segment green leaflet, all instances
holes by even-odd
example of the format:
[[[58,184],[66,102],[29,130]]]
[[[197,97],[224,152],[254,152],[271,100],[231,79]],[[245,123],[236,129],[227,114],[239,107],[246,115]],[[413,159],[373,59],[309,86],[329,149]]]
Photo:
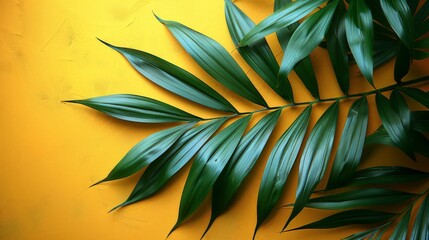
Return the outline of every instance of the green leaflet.
[[[356,62],[364,77],[368,80],[370,84],[374,86],[373,79],[373,28],[372,15],[370,10],[366,4],[364,0],[351,0],[346,19],[345,23],[347,40],[352,53]]]
[[[309,55],[322,41],[327,31],[339,0],[334,0],[325,7],[308,17],[296,30],[292,35],[288,44],[284,52],[284,54],[278,75],[278,81],[282,81],[287,78],[287,77],[298,61]],[[311,87],[311,92],[316,91],[317,85]]]
[[[379,234],[380,238],[383,235],[386,228],[380,228],[385,226],[386,225],[382,225],[381,227],[378,227],[374,229],[368,230],[353,234],[345,238],[342,239],[345,240],[363,240],[367,239],[370,240],[377,236]]]
[[[413,240],[429,239],[429,216],[428,218],[429,210],[429,195],[427,194],[424,200],[419,208],[416,219],[415,220],[410,239]]]
[[[260,156],[276,124],[281,113],[281,109],[267,115],[258,122],[241,140],[231,159],[217,180],[213,188],[212,199],[212,213],[210,221],[206,231],[207,231],[218,216],[225,212],[232,201],[234,196],[244,180],[251,170]]]
[[[321,197],[310,199],[305,207],[312,208],[331,210],[338,210],[352,208],[358,208],[370,206],[378,206],[394,204],[398,204],[417,196],[416,194],[393,190],[380,188],[365,188],[361,189],[355,189],[345,192],[337,194]]]
[[[332,22],[328,31],[326,35],[326,41],[329,55],[337,80],[339,85],[343,93],[348,94],[350,83],[349,75],[349,71],[348,54],[347,56],[348,49],[345,28],[345,22],[346,10],[344,2],[340,1],[333,17]]]
[[[332,188],[339,184],[348,180],[352,177],[360,162],[364,145],[368,122],[368,103],[366,97],[363,97],[354,102],[349,111],[340,141],[331,172],[327,188]]]
[[[268,107],[268,105],[247,76],[237,63],[226,50],[224,47],[212,39],[181,24],[177,22],[163,20],[158,17],[156,18],[165,25],[188,53],[204,70],[216,80],[237,94],[256,104]]]
[[[194,121],[202,120],[200,118],[177,108],[157,100],[141,96],[126,94],[115,94],[106,96],[92,98],[81,100],[71,100],[66,102],[76,103],[88,106],[101,112],[118,119],[134,122],[145,123],[162,123],[171,122]]]
[[[414,34],[413,17],[409,7],[406,0],[380,0],[380,3],[385,16],[387,19],[390,25],[401,40],[402,42],[408,49],[411,52],[413,48]]]
[[[277,93],[287,101],[293,102],[293,94],[291,86],[288,80],[279,82],[277,82],[277,73],[279,69],[279,65],[266,40],[262,39],[253,45],[242,47],[237,49],[240,54],[243,58],[262,79]],[[225,0],[225,13],[227,25],[234,45],[238,46],[240,41],[246,33],[250,31],[255,25],[251,19],[243,12],[233,4],[230,0]]]
[[[416,11],[418,6],[419,0],[406,0],[411,12],[411,14],[414,14]]]
[[[412,121],[412,128],[418,131],[423,132],[429,132],[429,111],[415,111],[411,113]]]
[[[114,46],[99,39],[103,43],[109,47],[117,51],[124,56],[137,71],[154,83],[164,88],[173,93],[192,101],[217,110],[237,113],[237,110],[221,95],[202,81],[187,71],[158,57],[148,53],[139,50]]]
[[[380,126],[375,132],[370,135],[366,137],[365,141],[365,145],[380,144],[389,146],[396,147],[395,143],[392,140],[386,130],[383,126]]]
[[[390,237],[389,240],[406,240],[407,236],[409,222],[412,208],[409,208],[405,214],[403,215],[401,220],[396,227],[394,231]]]
[[[241,138],[252,115],[250,115],[236,121],[212,138],[197,154],[191,167],[182,195],[180,204],[178,220],[170,232],[170,234],[187,218],[199,207],[209,193],[215,182],[230,159],[233,153],[238,145]]]
[[[420,25],[428,18],[429,12],[429,2],[427,1],[425,1],[422,6],[419,10],[415,16],[414,22],[416,29]]]
[[[404,44],[402,44],[399,48],[396,59],[394,69],[394,77],[395,81],[399,83],[404,77],[408,74],[412,59],[411,58],[410,52]]]
[[[354,186],[358,185],[375,184],[398,184],[405,183],[427,179],[429,178],[429,173],[424,172],[409,168],[405,167],[397,166],[378,166],[357,171],[354,177],[347,185]]]
[[[384,222],[398,214],[368,209],[355,209],[341,212],[327,217],[318,221],[293,229],[291,230],[310,229],[317,229],[336,228],[344,226],[352,225],[357,224],[370,224]]]
[[[263,175],[259,189],[257,207],[257,223],[255,229],[255,233],[260,226],[266,219],[279,200],[283,191],[284,186],[294,163],[301,146],[309,123],[312,108],[311,105],[305,109],[281,137],[277,142],[272,151],[267,162]]]
[[[421,90],[416,88],[402,87],[399,90],[418,102],[423,105],[427,108],[429,108],[429,94]]]
[[[129,151],[111,171],[106,178],[94,184],[95,185],[104,182],[118,179],[130,176],[149,164],[154,161],[165,152],[179,139],[182,134],[196,124],[194,123],[188,123],[164,130],[153,134],[142,140]]]
[[[319,94],[317,80],[313,68],[310,57],[308,55],[304,58],[295,65],[294,70],[298,76],[302,81],[306,87],[310,92],[312,96],[318,99],[320,98]],[[284,52],[286,48],[292,34],[300,24],[297,22],[276,32],[278,40]],[[275,0],[274,5],[274,11],[278,10],[287,4],[291,2],[291,0]],[[281,84],[284,80],[282,81],[277,81]],[[286,80],[288,82],[287,77]]]
[[[290,222],[304,207],[310,198],[312,193],[321,180],[323,176],[330,156],[335,134],[338,112],[338,101],[329,107],[316,123],[308,139],[300,161],[298,181],[298,185],[296,193],[296,200],[292,212],[283,229],[284,230]]]
[[[191,129],[186,132],[163,154],[150,164],[143,174],[132,192],[126,201],[113,209],[125,206],[147,198],[151,196],[163,187],[171,178],[175,174],[190,160],[227,119],[225,118],[220,118],[201,125]]]
[[[401,119],[402,124],[404,128],[406,131],[410,131],[411,127],[411,112],[405,100],[401,94],[396,88],[395,90],[393,90],[390,96],[390,101],[392,108],[398,115]]]
[[[311,13],[315,9],[328,0],[301,0],[289,3],[266,18],[258,24],[250,31],[244,36],[240,42],[240,46],[246,46],[262,38],[271,33],[275,32],[288,26],[296,22],[300,19]]]
[[[377,109],[381,119],[382,123],[392,140],[395,144],[397,146],[409,156],[410,158],[415,159],[415,154],[414,156],[413,149],[412,138],[407,130],[403,125],[400,117],[394,110],[391,106],[389,100],[384,96],[380,93],[376,93],[376,101]]]

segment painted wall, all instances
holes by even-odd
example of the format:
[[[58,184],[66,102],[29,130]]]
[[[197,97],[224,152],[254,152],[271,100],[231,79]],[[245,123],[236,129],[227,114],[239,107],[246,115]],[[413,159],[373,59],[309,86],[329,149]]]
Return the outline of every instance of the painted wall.
[[[110,209],[125,200],[141,173],[128,179],[99,185],[93,188],[87,187],[104,177],[123,155],[140,139],[169,125],[154,125],[132,124],[110,118],[82,106],[61,103],[62,100],[85,98],[117,93],[134,93],[162,100],[197,114],[208,116],[216,115],[170,94],[138,75],[121,56],[97,41],[96,37],[118,45],[136,48],[155,54],[189,70],[223,93],[243,112],[256,108],[223,88],[200,69],[161,24],[154,18],[152,11],[164,18],[177,20],[215,39],[225,46],[249,74],[257,87],[273,106],[283,104],[240,58],[229,38],[223,14],[223,1],[161,0],[104,1],[2,0],[0,4],[0,130],[1,134],[0,167],[0,239],[163,239],[175,223],[182,189],[189,168],[184,169],[162,192],[145,201],[108,214]],[[246,182],[232,208],[215,222],[205,239],[250,239],[256,220],[256,198],[264,162],[269,155],[265,152],[261,161]],[[331,231],[298,231],[282,235],[278,234],[291,210],[281,207],[261,229],[257,239],[316,239],[332,239],[346,236],[359,228],[340,229]],[[199,239],[210,217],[210,204],[207,200],[203,207],[188,221],[171,235],[170,240]],[[319,48],[311,55],[318,75],[325,82],[320,87],[323,98],[341,95],[325,52]],[[257,22],[272,12],[272,1],[268,0],[235,1],[244,10]],[[393,149],[381,148],[371,153],[371,164],[375,165],[387,158],[404,159],[403,154]],[[393,60],[376,72],[375,79],[379,87],[393,83]],[[298,226],[309,221],[318,219],[329,214],[323,211],[307,210],[290,225]],[[291,81],[296,90],[297,102],[311,99],[301,82],[292,74]],[[427,74],[429,61],[415,61],[408,79]],[[288,110],[273,138],[277,138],[298,114],[299,110]],[[358,79],[352,83],[351,93],[370,89],[370,87],[353,68],[352,73]],[[295,179],[287,185],[282,204],[291,203],[294,198]],[[273,35],[267,38],[280,60],[281,50]],[[349,104],[345,103],[341,108],[340,127],[344,124]],[[312,124],[328,105],[316,106],[313,116]],[[368,131],[375,131],[380,121],[373,117]],[[405,160],[406,166],[417,167],[415,163]],[[373,105],[370,110],[373,116],[376,109]],[[296,179],[296,170],[292,176]]]

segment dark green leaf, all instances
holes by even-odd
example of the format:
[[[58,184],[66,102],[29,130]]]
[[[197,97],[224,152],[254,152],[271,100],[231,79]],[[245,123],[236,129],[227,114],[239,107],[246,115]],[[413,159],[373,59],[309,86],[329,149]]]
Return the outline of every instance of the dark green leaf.
[[[106,178],[96,183],[97,184],[108,181],[119,179],[130,176],[143,168],[157,159],[165,152],[190,128],[196,124],[194,123],[189,123],[181,125],[155,133],[142,140],[129,151],[111,171]]]
[[[202,203],[212,188],[215,182],[230,159],[238,144],[242,136],[251,117],[250,115],[234,122],[211,139],[197,154],[192,165],[183,191],[179,210],[179,214],[177,222],[170,232],[174,231],[177,227],[197,209]]]
[[[334,0],[326,6],[309,17],[299,26],[293,34],[285,50],[278,76],[279,81],[286,79],[290,72],[298,62],[311,53],[322,41],[328,29],[336,8],[338,4],[339,0]],[[310,92],[317,92],[317,85],[315,85],[310,87]]]
[[[114,46],[101,40],[99,40],[111,48],[117,51],[124,56],[137,71],[154,83],[180,96],[192,101],[217,110],[232,112],[237,112],[237,110],[221,95],[202,81],[190,73],[183,69],[160,58],[149,53],[133,49]]]
[[[303,82],[314,98],[319,99],[319,94],[318,90],[317,81],[311,61],[310,57],[308,56],[299,61],[295,66],[294,70],[298,76]],[[285,50],[292,34],[296,29],[299,25],[298,21],[297,23],[291,25],[276,32],[276,34],[283,51]],[[274,5],[275,12],[287,4],[291,2],[291,0],[275,0]],[[278,81],[281,83],[284,81]]]
[[[373,80],[373,28],[372,15],[370,10],[366,4],[364,0],[351,0],[351,1],[346,18],[345,24],[346,28],[346,34],[348,43],[355,60],[364,77],[368,80],[371,85],[374,85]]]
[[[429,194],[427,194],[424,200],[419,208],[414,224],[411,235],[411,240],[416,240],[429,239],[429,215],[428,217],[429,211]]]
[[[413,18],[412,14],[406,0],[380,0],[381,7],[390,25],[396,33],[403,43],[411,52],[413,48],[414,34]]]
[[[337,79],[339,85],[343,93],[347,94],[349,90],[350,81],[349,76],[349,71],[348,54],[347,56],[348,49],[345,28],[345,23],[346,9],[344,3],[340,1],[333,18],[330,27],[326,36],[326,39],[329,56]]]
[[[409,208],[405,214],[403,215],[401,220],[396,227],[389,239],[392,240],[406,240],[407,238],[408,226],[410,218],[412,208]]]
[[[429,32],[429,19],[427,19],[420,24],[416,26],[415,27],[415,37],[416,39],[419,38],[428,32]],[[429,7],[429,4],[428,5]]]
[[[406,46],[402,44],[400,48],[399,49],[396,59],[394,69],[394,77],[395,81],[399,83],[404,77],[408,74],[411,63],[411,58],[410,53]]]
[[[310,199],[306,206],[306,207],[310,208],[314,208],[332,210],[338,210],[352,208],[358,208],[370,206],[377,206],[393,204],[398,204],[410,199],[416,196],[416,194],[387,189],[377,188],[365,188],[361,189],[355,189],[342,193],[321,197]]]
[[[411,113],[412,121],[412,128],[418,131],[425,132],[429,132],[429,111],[415,111]]]
[[[418,6],[419,0],[407,0],[407,3],[409,7],[412,14],[414,14],[416,11]]]
[[[214,40],[179,23],[174,21],[169,21],[163,20],[157,17],[159,21],[165,25],[184,48],[205,71],[222,84],[239,95],[254,103],[267,107],[267,104],[256,88],[253,85],[247,76],[237,63],[226,50],[226,49]]]
[[[429,178],[429,173],[424,172],[409,168],[398,166],[379,166],[361,170],[356,173],[354,177],[348,185],[355,185],[378,184],[398,184],[405,183],[427,179]]]
[[[338,213],[335,214],[320,220],[316,222],[311,223],[292,230],[308,229],[317,229],[336,228],[344,226],[352,225],[357,224],[371,224],[375,223],[384,222],[398,214],[386,212],[367,209],[356,209],[354,210],[350,210]]]
[[[395,143],[393,142],[385,128],[382,126],[380,126],[375,132],[370,135],[366,137],[365,141],[365,145],[380,144],[389,146],[396,147]]]
[[[255,230],[255,234],[259,227],[265,220],[268,216],[279,200],[282,194],[284,186],[297,156],[304,138],[310,118],[312,106],[310,105],[304,110],[277,142],[272,151],[266,165],[259,189],[257,208],[257,224]]]
[[[373,57],[374,61],[374,68],[375,68],[387,62],[391,59],[397,56],[399,49],[399,47],[398,42],[390,40],[379,40],[375,39],[374,42],[374,53]]]
[[[279,65],[266,40],[262,39],[253,45],[238,48],[238,51],[243,58],[261,77],[276,92],[285,99],[292,102],[293,100],[293,94],[291,86],[288,80],[279,82],[277,80],[277,73],[279,69]],[[246,33],[252,29],[255,25],[249,17],[233,4],[230,0],[225,0],[225,13],[227,25],[233,42],[237,46]]]
[[[364,145],[368,122],[368,103],[366,97],[363,97],[354,102],[349,111],[335,158],[328,183],[328,188],[332,188],[341,183],[350,179],[354,174],[360,162],[361,157]]]
[[[374,228],[376,229],[372,229],[356,233],[345,238],[342,239],[344,240],[364,240],[374,236],[376,236],[380,229],[381,228]]]
[[[226,118],[220,118],[191,129],[185,133],[162,155],[155,161],[151,163],[145,171],[131,194],[126,201],[115,208],[125,206],[147,198],[151,196],[164,186],[171,178],[175,174],[187,163],[219,128],[226,120]]]
[[[194,121],[202,120],[200,118],[177,108],[157,100],[141,96],[126,94],[114,94],[116,95],[111,95],[80,100],[72,100],[67,102],[82,104],[97,110],[110,116],[123,120],[142,123],[160,123],[171,122]]]
[[[275,32],[288,26],[292,24],[309,14],[315,9],[327,0],[301,0],[299,1],[295,1],[288,4],[276,11],[271,15],[266,18],[245,35],[241,41],[239,46],[246,46],[262,38],[271,33]]]
[[[413,152],[412,138],[409,131],[403,126],[400,116],[397,114],[391,106],[390,101],[380,93],[377,93],[376,97],[376,101],[377,109],[384,127],[387,131],[392,140],[395,144],[397,146],[409,156],[410,158],[415,159],[415,156]]]
[[[210,222],[207,231],[216,218],[223,213],[227,209],[240,186],[253,167],[260,156],[274,128],[281,113],[281,109],[267,115],[256,124],[241,140],[231,159],[217,180],[213,188],[212,199],[212,213]]]
[[[338,112],[338,107],[339,103],[335,101],[320,118],[315,125],[308,139],[300,161],[298,181],[295,204],[291,214],[284,228],[288,225],[293,218],[297,216],[299,212],[303,209],[317,185],[319,184],[323,176],[330,156],[335,134]]]
[[[428,18],[429,14],[429,2],[427,1],[425,1],[422,6],[419,10],[415,16],[414,21],[415,26],[419,26],[420,25]]]
[[[429,94],[421,90],[416,88],[403,87],[399,89],[401,90],[399,91],[403,92],[410,97],[423,105],[427,108],[429,108]]]
[[[403,126],[406,131],[410,131],[411,125],[411,112],[405,100],[401,94],[396,88],[395,90],[393,90],[390,97],[390,101],[392,109],[393,109],[400,118]]]

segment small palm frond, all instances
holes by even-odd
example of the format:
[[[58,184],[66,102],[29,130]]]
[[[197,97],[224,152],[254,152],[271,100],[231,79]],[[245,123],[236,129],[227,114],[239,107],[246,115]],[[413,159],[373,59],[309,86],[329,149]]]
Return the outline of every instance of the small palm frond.
[[[260,185],[256,209],[257,217],[254,235],[280,201],[283,191],[294,165],[298,165],[298,182],[295,202],[285,207],[292,207],[292,212],[282,230],[286,230],[290,222],[305,208],[336,210],[336,214],[291,230],[333,228],[357,224],[371,224],[373,228],[352,235],[344,239],[380,239],[389,228],[393,229],[390,239],[428,239],[429,189],[419,193],[397,190],[394,185],[429,181],[429,173],[399,166],[380,166],[361,168],[364,152],[375,145],[385,145],[398,148],[416,162],[417,154],[429,159],[429,141],[426,136],[429,131],[429,111],[415,111],[407,103],[413,101],[429,109],[429,94],[414,85],[428,83],[429,76],[403,81],[414,59],[419,60],[429,57],[429,0],[421,4],[415,0],[380,0],[374,1],[352,0],[275,0],[273,14],[256,24],[230,0],[225,0],[226,23],[232,40],[241,56],[269,87],[286,101],[280,106],[269,106],[269,96],[263,96],[227,50],[213,39],[180,23],[156,17],[172,34],[198,65],[214,79],[237,95],[254,104],[255,111],[242,112],[234,106],[220,93],[189,72],[152,54],[134,49],[115,46],[101,40],[107,46],[123,55],[140,74],[157,85],[177,95],[218,113],[219,117],[209,118],[198,116],[152,98],[127,94],[121,94],[69,101],[88,106],[117,119],[141,123],[176,123],[176,126],[157,132],[142,140],[127,153],[105,178],[95,184],[127,177],[146,167],[144,172],[128,199],[112,210],[146,199],[156,193],[181,169],[192,160],[192,164],[183,191],[177,221],[170,234],[196,211],[212,191],[212,214],[205,234],[220,215],[227,211],[239,189],[265,150],[269,153]],[[320,98],[319,85],[325,84],[322,79],[317,80],[309,55],[319,46],[326,49],[343,96],[332,98]],[[394,71],[395,84],[377,89],[373,69],[396,57]],[[349,64],[357,65],[365,79],[373,86],[375,90],[350,94]],[[288,76],[293,69],[315,100],[297,103]],[[284,109],[298,109],[305,108],[275,143],[273,136]],[[378,115],[382,123],[376,132],[368,135],[370,97],[374,97]],[[280,65],[264,37],[271,33],[275,33],[284,52]],[[340,106],[345,99],[353,102],[348,111],[346,122],[342,130],[337,123]],[[322,103],[331,103],[315,124],[310,124],[312,110]],[[402,212],[377,211],[379,205],[404,205]],[[413,208],[418,211],[412,231],[408,233]],[[327,179],[326,189],[316,191],[323,179]],[[270,141],[275,145],[271,150],[266,147]],[[340,136],[338,146],[334,146],[336,136]],[[332,168],[328,168],[331,155],[333,159]],[[255,115],[262,116],[254,125]]]

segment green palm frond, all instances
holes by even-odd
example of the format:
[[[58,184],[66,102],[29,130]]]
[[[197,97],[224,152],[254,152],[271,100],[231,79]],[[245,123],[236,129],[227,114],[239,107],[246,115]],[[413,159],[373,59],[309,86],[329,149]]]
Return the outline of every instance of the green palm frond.
[[[429,93],[417,88],[417,84],[428,84],[429,76],[403,81],[413,61],[429,57],[429,1],[420,4],[415,0],[378,0],[374,1],[354,0],[275,0],[273,14],[256,24],[230,0],[225,0],[225,19],[232,41],[245,61],[273,91],[286,100],[282,106],[269,106],[269,96],[263,96],[239,65],[224,47],[211,38],[180,23],[155,17],[164,24],[184,49],[204,71],[235,94],[253,103],[254,111],[242,112],[234,106],[221,94],[189,72],[152,54],[139,50],[115,46],[103,41],[101,42],[123,55],[140,74],[157,85],[177,95],[218,113],[218,117],[207,118],[190,113],[163,102],[143,96],[121,94],[69,101],[87,106],[118,119],[145,124],[172,122],[175,126],[150,135],[132,148],[100,183],[128,177],[142,169],[146,169],[129,197],[112,210],[146,199],[158,191],[190,161],[191,166],[183,191],[177,220],[170,233],[186,221],[212,192],[212,215],[204,235],[220,215],[227,211],[242,184],[265,150],[269,155],[260,184],[256,209],[257,215],[254,239],[259,228],[278,204],[295,162],[299,167],[295,202],[285,207],[292,207],[292,211],[282,231],[334,228],[357,224],[371,224],[367,230],[354,234],[344,239],[380,239],[392,228],[390,239],[428,239],[429,172],[398,166],[375,166],[363,168],[361,163],[366,157],[364,152],[379,145],[398,148],[415,161],[421,156],[429,159],[429,111],[416,110],[409,106],[410,100],[429,109]],[[317,79],[309,55],[318,47],[326,48],[339,86],[345,95],[332,98],[320,98],[318,87],[324,84],[323,79]],[[306,207],[338,211],[328,217],[290,230],[286,230],[290,222]],[[375,68],[385,63],[396,56],[394,71],[395,84],[379,88],[373,74]],[[356,64],[363,76],[375,89],[367,92],[350,93],[350,80],[349,68],[350,64]],[[272,137],[284,109],[304,109],[277,141]],[[288,78],[293,69],[315,100],[305,102],[295,102],[293,89]],[[279,65],[265,37],[275,32],[284,53]],[[374,109],[383,124],[373,133],[368,135],[371,103],[370,98],[375,98]],[[345,99],[352,102],[343,128],[338,127],[339,109]],[[310,124],[313,109],[325,103],[330,104],[314,124]],[[395,189],[396,185],[411,184],[427,188],[420,193]],[[392,212],[377,210],[378,205],[401,205],[402,211]],[[338,146],[334,146],[336,136],[340,136]],[[327,179],[327,185],[320,188],[323,179]],[[253,125],[256,115],[263,116]],[[418,208],[416,218],[410,213]],[[332,168],[328,161],[332,155],[333,159]],[[410,221],[415,221],[414,227],[409,227]],[[274,148],[266,147],[273,142]]]

